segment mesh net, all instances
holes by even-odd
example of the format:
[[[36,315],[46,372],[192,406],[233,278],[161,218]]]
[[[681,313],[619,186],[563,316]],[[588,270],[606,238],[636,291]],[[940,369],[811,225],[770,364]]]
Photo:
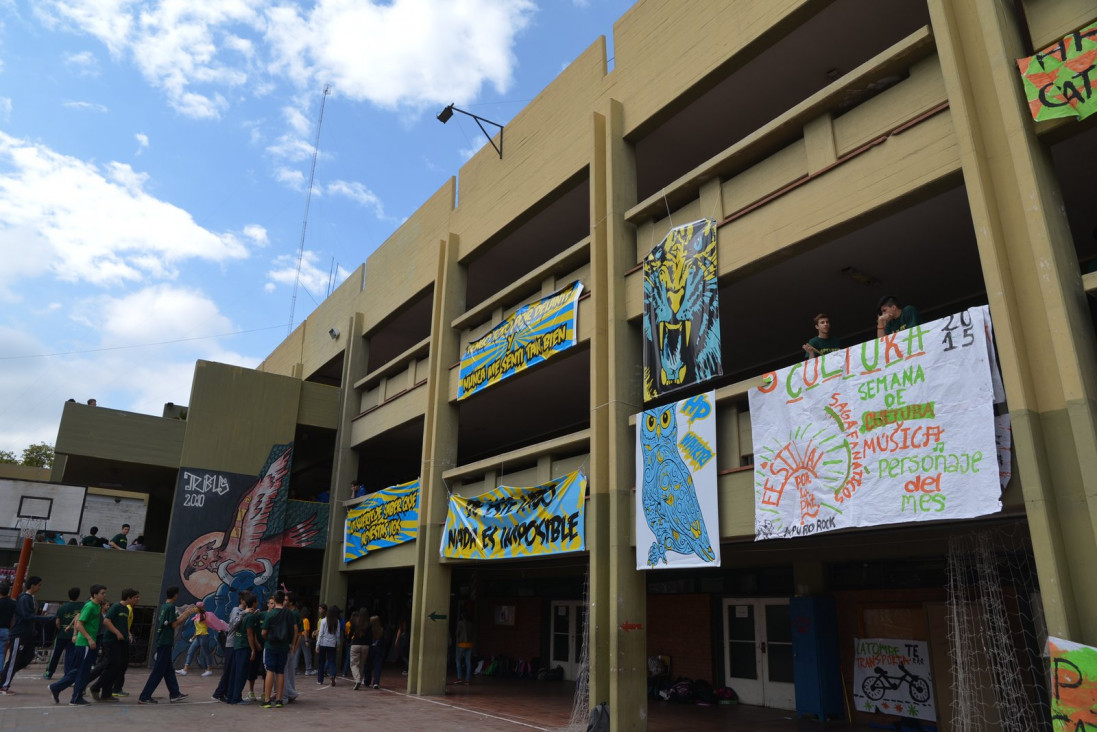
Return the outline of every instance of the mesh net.
[[[952,537],[948,545],[948,631],[952,664],[952,705],[953,729],[959,732],[981,732],[987,729],[1007,732],[1030,732],[1050,729],[1050,710],[1043,653],[1047,638],[1034,560],[1024,527],[1017,525]]]
[[[558,729],[557,732],[583,732],[587,729],[589,716],[589,626],[590,622],[589,577],[589,572],[586,576],[583,596],[587,612],[583,613],[582,641],[578,667],[575,683],[575,690],[569,724]]]
[[[45,520],[38,518],[19,518],[16,524],[19,530],[21,539],[35,539],[38,533],[45,529]]]

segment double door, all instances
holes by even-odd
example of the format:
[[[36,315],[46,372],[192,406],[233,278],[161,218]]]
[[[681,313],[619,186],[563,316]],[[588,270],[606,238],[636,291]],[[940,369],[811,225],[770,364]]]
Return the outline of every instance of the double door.
[[[562,666],[564,673],[564,679],[574,680],[579,672],[582,655],[587,614],[587,607],[585,601],[553,601],[551,609],[550,667]]]
[[[725,683],[736,691],[741,703],[790,710],[795,709],[795,695],[791,619],[788,598],[737,599],[723,600]]]

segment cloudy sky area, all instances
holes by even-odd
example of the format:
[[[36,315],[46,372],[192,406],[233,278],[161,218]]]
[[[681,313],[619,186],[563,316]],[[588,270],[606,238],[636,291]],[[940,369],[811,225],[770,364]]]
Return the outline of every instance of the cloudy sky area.
[[[0,449],[20,453],[30,442],[54,442],[63,401],[95,397],[104,406],[159,415],[164,402],[187,403],[196,358],[254,367],[287,335],[309,173],[323,86],[330,83],[293,325],[297,324],[485,141],[474,122],[458,115],[444,128],[433,116],[450,101],[504,124],[601,34],[611,39],[613,21],[627,10],[632,0],[99,0],[0,0]]]

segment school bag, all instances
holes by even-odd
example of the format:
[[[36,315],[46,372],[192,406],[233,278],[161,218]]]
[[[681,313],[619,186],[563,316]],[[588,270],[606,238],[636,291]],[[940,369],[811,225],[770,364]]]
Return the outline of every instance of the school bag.
[[[273,643],[287,643],[292,640],[294,623],[292,613],[282,609],[275,612],[268,623],[267,634],[267,640]]]

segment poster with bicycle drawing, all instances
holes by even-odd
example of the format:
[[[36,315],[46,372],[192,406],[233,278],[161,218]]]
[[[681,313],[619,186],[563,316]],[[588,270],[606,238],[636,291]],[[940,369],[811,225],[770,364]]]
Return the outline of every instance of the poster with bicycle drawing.
[[[858,711],[894,715],[931,721],[937,721],[928,646],[924,641],[879,638],[855,639],[855,663],[853,679],[853,705]]]
[[[906,522],[973,518],[1001,510],[999,449],[1008,446],[1000,434],[997,443],[994,404],[1000,400],[989,311],[984,305],[798,363],[765,375],[762,385],[749,393],[755,464],[754,478],[756,539],[791,538],[845,528],[875,526]]]

